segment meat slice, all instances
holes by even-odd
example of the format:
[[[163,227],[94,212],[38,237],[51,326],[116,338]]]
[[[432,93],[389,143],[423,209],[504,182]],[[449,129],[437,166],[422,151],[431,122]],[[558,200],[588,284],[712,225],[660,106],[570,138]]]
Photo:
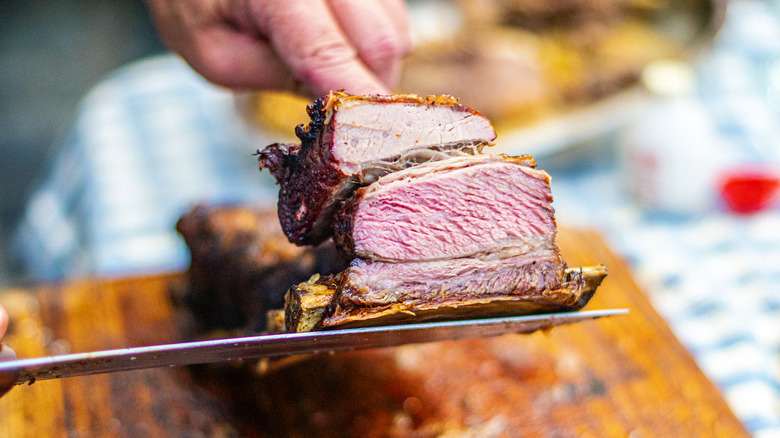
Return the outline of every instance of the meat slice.
[[[495,274],[484,272],[470,274],[462,279],[448,277],[453,282],[471,282],[482,294],[460,294],[456,298],[441,294],[431,300],[424,297],[399,296],[383,300],[384,304],[368,305],[359,305],[344,299],[342,293],[349,288],[349,279],[345,279],[344,274],[322,277],[317,276],[292,288],[287,294],[284,315],[285,331],[300,332],[333,328],[343,328],[470,318],[468,319],[579,310],[586,305],[606,276],[606,269],[602,266],[564,269],[561,278],[548,283],[552,288],[532,287],[526,290],[519,284],[509,294],[490,293],[492,287],[510,284],[496,279],[514,277],[533,277],[536,273],[533,266],[513,267],[511,259],[497,263],[504,266]],[[551,276],[541,282],[529,280],[539,286],[556,276]],[[448,275],[439,274],[438,285]],[[384,272],[399,274],[391,269]],[[374,266],[382,270],[388,266]],[[430,272],[428,278],[438,274]],[[400,285],[401,279],[394,287]]]
[[[375,168],[375,163],[391,161],[412,151],[429,149],[444,150],[486,145],[491,145],[496,135],[489,121],[476,111],[459,105],[456,99],[449,96],[429,96],[425,98],[412,95],[376,96],[353,96],[337,91],[316,101],[308,110],[311,120],[308,126],[299,125],[295,132],[301,141],[300,145],[273,144],[258,153],[260,167],[269,169],[280,185],[278,212],[282,227],[289,240],[297,245],[316,244],[331,236],[332,216],[338,204],[349,197],[360,184],[358,176],[367,168]]]
[[[548,174],[535,168],[535,161],[530,156],[512,157],[497,155],[464,155],[429,162],[382,176],[375,182],[357,190],[338,212],[334,224],[334,240],[353,260],[347,269],[335,275],[316,279],[292,288],[286,297],[285,324],[288,331],[301,331],[335,327],[403,322],[413,315],[415,321],[440,318],[478,317],[581,309],[586,304],[606,274],[603,267],[569,270],[561,255],[556,240],[557,231]]]
[[[280,184],[279,218],[288,240],[299,245],[312,244],[331,237],[350,263],[341,273],[316,277],[291,288],[285,298],[284,329],[298,331],[340,326],[401,320],[410,315],[439,318],[478,317],[546,311],[576,310],[584,306],[606,274],[601,266],[569,271],[556,242],[556,229],[549,174],[537,168],[532,157],[482,154],[482,146],[492,144],[496,134],[488,121],[477,112],[460,106],[450,96],[355,96],[332,92],[308,108],[312,123],[296,128],[301,145],[275,144],[258,153],[261,168],[268,167]],[[274,330],[281,314],[273,313]]]
[[[456,258],[471,257],[492,259],[534,252],[540,257],[558,252],[554,241],[556,230],[549,175],[534,168],[535,162],[529,156],[513,157],[492,155],[458,157],[432,162],[383,176],[375,183],[360,189],[338,214],[335,223],[335,238],[353,257],[390,262],[446,260]]]

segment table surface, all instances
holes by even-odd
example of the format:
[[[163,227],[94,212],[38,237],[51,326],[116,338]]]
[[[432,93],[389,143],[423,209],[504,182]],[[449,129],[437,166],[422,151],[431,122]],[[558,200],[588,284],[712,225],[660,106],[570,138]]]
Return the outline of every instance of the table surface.
[[[748,436],[713,384],[703,374],[634,281],[627,266],[607,248],[599,233],[564,229],[558,236],[564,255],[571,267],[605,263],[610,274],[587,308],[629,308],[630,315],[557,328],[551,332],[347,353],[318,357],[319,368],[304,369],[309,375],[337,363],[353,367],[370,362],[377,354],[389,359],[418,354],[440,354],[440,368],[423,367],[416,379],[437,372],[436,379],[447,382],[447,403],[471,404],[478,393],[507,401],[493,406],[514,434],[557,434],[567,436]],[[278,400],[270,404],[244,405],[242,412],[224,398],[226,391],[208,370],[196,372],[188,368],[165,368],[46,381],[18,387],[0,401],[0,435],[16,437],[111,434],[191,435],[198,432],[211,436],[255,433],[259,436],[291,433],[288,428],[312,409],[304,404],[289,406]],[[172,274],[109,280],[87,280],[4,291],[0,300],[10,311],[13,323],[6,341],[23,357],[170,342],[181,339],[176,309],[169,299],[170,290],[183,284],[184,274]],[[437,399],[426,384],[399,389],[382,401],[382,409],[403,411],[410,400],[430,405]],[[289,386],[303,365],[292,366],[274,374],[273,385]],[[241,388],[265,388],[264,401],[280,388],[256,383],[264,378],[248,377]],[[486,364],[496,364],[489,379],[468,380],[460,376],[485,372]],[[353,375],[345,394],[366,385]],[[375,406],[368,419],[390,418]],[[521,372],[507,365],[509,356],[522,363]],[[496,418],[485,416],[481,423],[496,425]],[[341,409],[338,402],[321,409]],[[262,426],[250,418],[266,418]],[[501,381],[501,385],[490,386],[490,381]],[[445,350],[459,357],[450,359]]]

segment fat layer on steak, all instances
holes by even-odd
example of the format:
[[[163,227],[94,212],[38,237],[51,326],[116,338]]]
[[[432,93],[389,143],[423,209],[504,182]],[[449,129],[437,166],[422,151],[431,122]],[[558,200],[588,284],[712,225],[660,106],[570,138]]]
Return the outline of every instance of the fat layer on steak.
[[[282,227],[290,241],[299,245],[316,244],[330,237],[333,214],[338,204],[349,197],[360,184],[358,176],[367,168],[376,169],[375,164],[395,159],[415,150],[434,149],[460,149],[465,145],[491,145],[496,135],[489,121],[476,111],[459,105],[451,96],[430,96],[423,98],[413,95],[377,96],[354,96],[336,91],[318,100],[307,109],[311,119],[309,126],[298,125],[295,132],[301,141],[300,145],[274,144],[257,153],[260,167],[269,169],[280,185],[278,212]]]

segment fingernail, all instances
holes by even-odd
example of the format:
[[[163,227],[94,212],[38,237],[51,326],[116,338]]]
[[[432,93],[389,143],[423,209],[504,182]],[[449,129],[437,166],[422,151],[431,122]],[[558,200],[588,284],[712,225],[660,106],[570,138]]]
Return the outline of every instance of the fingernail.
[[[5,361],[11,360],[15,360],[18,358],[14,350],[10,347],[6,345],[2,344],[0,344],[0,362]]]

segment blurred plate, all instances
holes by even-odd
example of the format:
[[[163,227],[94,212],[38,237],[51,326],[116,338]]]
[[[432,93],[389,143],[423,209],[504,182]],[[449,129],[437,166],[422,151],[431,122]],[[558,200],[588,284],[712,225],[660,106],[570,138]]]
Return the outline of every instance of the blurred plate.
[[[462,104],[477,109],[491,119],[499,134],[495,153],[544,155],[602,138],[623,126],[649,101],[638,84],[642,69],[652,61],[668,58],[690,60],[708,46],[724,20],[726,0],[692,0],[684,2],[668,0],[561,0],[554,2],[532,0],[412,0],[408,3],[416,49],[405,63],[399,92],[421,94],[450,94],[459,98]],[[239,111],[249,128],[248,135],[254,147],[263,147],[262,141],[296,141],[293,130],[295,125],[309,122],[304,108],[311,100],[283,93],[245,93],[237,97]]]
[[[725,0],[695,0],[683,2],[668,0],[565,0],[554,2],[531,0],[412,0],[409,7],[417,46],[405,65],[400,91],[421,94],[450,94],[458,97],[462,104],[477,109],[491,119],[499,134],[494,152],[514,154],[528,153],[539,156],[600,138],[629,122],[648,101],[638,82],[645,65],[667,58],[690,60],[707,47],[722,24],[725,14]]]

